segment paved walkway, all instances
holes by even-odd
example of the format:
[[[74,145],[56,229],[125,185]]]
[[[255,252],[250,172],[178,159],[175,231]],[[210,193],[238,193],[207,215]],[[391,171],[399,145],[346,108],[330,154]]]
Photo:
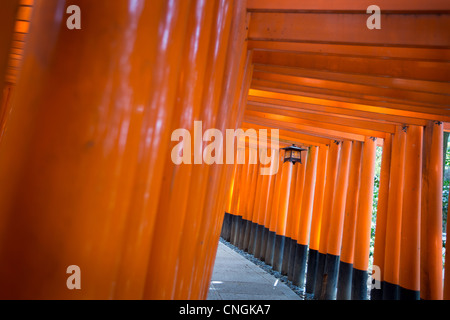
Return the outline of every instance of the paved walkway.
[[[209,292],[208,300],[301,300],[299,296],[293,292],[290,288],[273,276],[265,271],[222,243],[219,243],[216,260]]]

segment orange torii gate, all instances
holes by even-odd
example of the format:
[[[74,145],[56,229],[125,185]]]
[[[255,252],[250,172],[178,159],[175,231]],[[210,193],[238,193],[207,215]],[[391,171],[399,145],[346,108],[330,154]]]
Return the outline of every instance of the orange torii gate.
[[[0,74],[2,81],[0,121],[0,299],[206,299],[219,236],[261,259],[316,299],[367,299],[369,270],[379,282],[370,289],[370,299],[450,299],[450,268],[442,266],[442,227],[443,133],[450,130],[450,37],[450,2],[443,0],[378,0],[383,13],[381,30],[366,28],[368,2],[304,0],[191,0],[170,2],[165,0],[116,0],[114,5],[106,5],[107,0],[73,0],[81,8],[82,28],[74,31],[65,25],[69,15],[60,0],[5,0],[0,11]],[[279,164],[278,170],[262,175],[268,164],[250,161],[251,151],[260,149],[249,140],[236,156],[246,158],[245,164],[173,163],[171,133],[179,127],[195,133],[194,121],[202,121],[203,129],[279,129],[279,146],[268,144],[272,161]],[[383,148],[372,269],[369,264],[376,148]],[[83,271],[82,290],[68,290],[66,269],[75,264]],[[303,148],[301,164],[285,161],[281,148],[294,144]],[[193,158],[202,157],[212,140],[192,143]],[[226,151],[223,142],[210,157],[222,157]]]

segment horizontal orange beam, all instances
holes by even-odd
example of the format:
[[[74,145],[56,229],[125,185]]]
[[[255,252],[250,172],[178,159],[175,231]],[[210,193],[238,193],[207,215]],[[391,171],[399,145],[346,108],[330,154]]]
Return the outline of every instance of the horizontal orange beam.
[[[256,130],[263,129],[279,129],[279,133],[280,139],[283,139],[292,141],[296,141],[304,143],[308,145],[320,146],[329,145],[334,139],[326,138],[289,130],[272,125],[268,124],[262,124],[258,122],[251,119],[245,119],[242,128],[251,128]],[[270,137],[270,130],[269,135]]]
[[[358,84],[345,81],[341,81],[295,76],[275,73],[263,72],[255,70],[253,74],[254,79],[258,79],[292,84],[301,86],[307,90],[320,90],[319,92],[326,90],[342,95],[347,96],[351,95],[363,98],[367,96],[372,97],[378,97],[384,99],[391,99],[399,103],[410,103],[415,104],[419,103],[433,107],[437,107],[440,105],[446,105],[450,107],[450,95],[427,93],[382,86],[375,86],[364,84]]]
[[[306,10],[323,11],[366,11],[368,7],[375,3],[372,0],[361,0],[357,1],[351,0],[301,0],[303,1],[295,0],[248,0],[247,6],[248,10],[254,11],[255,10],[283,10],[302,11]],[[377,0],[376,3],[382,10],[391,11],[407,12],[416,11],[446,11],[450,10],[450,3],[445,0],[424,1],[420,0]]]
[[[395,123],[399,125],[415,125],[424,126],[427,124],[427,120],[415,118],[411,118],[400,116],[383,114],[371,112],[347,109],[343,108],[325,106],[285,100],[281,100],[270,98],[255,96],[249,96],[247,101],[248,105],[264,107],[267,106],[275,107],[281,110],[303,111],[320,114],[332,114],[336,116],[357,117],[377,122],[386,123]]]
[[[330,72],[319,70],[315,70],[300,68],[290,68],[281,66],[261,65],[256,64],[254,67],[254,72],[265,72],[283,75],[287,75],[304,78],[317,79],[322,79],[347,83],[352,84],[358,84],[376,87],[379,88],[387,88],[403,90],[408,90],[416,92],[443,95],[449,97],[448,92],[450,92],[450,83],[442,82],[425,81],[396,78],[391,78],[376,76]],[[450,49],[449,51],[449,62],[450,60]]]
[[[253,60],[254,64],[274,65],[296,68],[314,69],[332,72],[359,74],[419,80],[435,81],[450,82],[450,62],[424,61],[417,63],[413,63],[409,60],[371,57],[368,57],[318,54],[302,53],[279,52],[254,50],[253,55]]]
[[[369,16],[365,13],[358,14],[350,13],[308,13],[256,12],[252,14],[248,37],[253,40],[271,40],[313,42],[349,43],[380,45],[450,47],[450,39],[443,30],[450,30],[450,15],[434,14],[409,15],[405,14],[382,14],[382,28],[375,32],[366,27],[367,20]]]
[[[281,109],[276,107],[247,105],[246,114],[253,112],[257,112],[282,116],[318,122],[319,124],[330,124],[337,125],[359,129],[363,129],[366,131],[377,131],[387,133],[394,133],[396,125],[392,124],[369,121],[358,118],[351,118],[331,115],[326,113],[314,113]],[[364,135],[370,135],[369,133]]]
[[[255,89],[292,94],[300,96],[329,99],[334,100],[361,104],[366,105],[381,106],[396,109],[412,111],[423,113],[439,115],[449,115],[450,105],[432,105],[428,104],[376,96],[364,95],[357,92],[331,90],[331,89],[316,87],[310,87],[287,83],[259,79],[255,78],[251,84],[251,88]]]
[[[430,113],[430,109],[406,105],[373,101],[368,104],[361,103],[361,101],[357,99],[333,96],[314,94],[309,94],[300,92],[285,90],[274,89],[271,87],[255,87],[253,86],[249,93],[250,96],[255,96],[280,100],[284,101],[285,100],[309,104],[332,107],[345,108],[351,110],[363,111],[388,115],[395,115],[405,117],[416,118],[421,119],[436,120],[444,122],[450,122],[450,113],[448,109],[432,109]]]
[[[450,49],[446,48],[429,48],[407,47],[363,45],[351,44],[327,43],[297,42],[274,40],[269,41],[261,40],[249,40],[248,47],[250,49],[270,51],[287,51],[294,52],[332,54],[342,55],[378,57],[387,57],[401,59],[423,60],[446,61],[450,60]]]
[[[335,140],[349,140],[360,141],[364,139],[364,135],[349,132],[345,132],[326,128],[317,127],[311,124],[306,124],[284,121],[289,119],[282,118],[278,119],[278,120],[250,115],[246,115],[245,120],[247,123],[251,123],[263,125],[285,130],[295,132],[326,139]]]

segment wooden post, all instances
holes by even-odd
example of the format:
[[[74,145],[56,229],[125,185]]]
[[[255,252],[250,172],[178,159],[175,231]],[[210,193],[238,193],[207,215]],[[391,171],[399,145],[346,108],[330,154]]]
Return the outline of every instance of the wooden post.
[[[282,260],[285,242],[285,237],[287,217],[289,205],[290,190],[293,167],[293,162],[288,161],[283,164],[283,169],[281,179],[280,187],[281,187],[280,191],[276,232],[274,252],[273,263],[273,269],[280,272],[282,265]]]
[[[431,122],[425,127],[424,138],[422,196],[421,221],[420,262],[421,267],[420,274],[420,298],[426,300],[439,300],[443,298],[442,277],[442,185],[443,181],[442,177],[443,155],[443,124],[439,122]]]
[[[316,176],[319,153],[319,147],[311,146],[309,149],[309,154],[307,160],[304,187],[301,205],[301,210],[300,223],[297,224],[297,229],[295,253],[295,258],[293,266],[293,273],[292,277],[293,284],[303,288],[305,284],[306,261],[310,236],[311,224],[315,191],[316,181]]]
[[[320,238],[318,259],[314,293],[314,298],[319,299],[322,295],[323,286],[325,271],[328,240],[330,226],[331,214],[333,209],[335,189],[341,146],[342,142],[334,141],[330,147],[330,152],[327,165],[326,183],[325,190],[325,197],[322,216],[320,234]]]
[[[359,204],[358,209],[356,225],[355,245],[353,271],[352,278],[352,300],[367,300],[367,287],[370,241],[373,198],[374,179],[376,154],[376,139],[372,138],[366,137],[364,142],[363,153],[363,160],[362,167]]]
[[[398,286],[399,282],[399,273],[401,229],[403,197],[404,179],[405,157],[406,135],[407,128],[403,128],[398,126],[393,140],[392,151],[390,186],[387,221],[386,224],[386,237],[384,267],[384,273],[382,285],[383,299],[387,300],[398,299],[399,290]]]
[[[378,200],[377,215],[375,237],[373,261],[373,266],[377,266],[379,273],[379,281],[383,282],[386,238],[386,227],[388,212],[388,202],[390,190],[390,176],[391,168],[392,146],[392,134],[388,134],[384,141],[381,167],[380,174],[380,181],[378,195]],[[371,291],[371,300],[382,300],[382,285],[378,289],[375,285]]]
[[[349,183],[346,201],[344,224],[342,246],[339,267],[339,273],[337,287],[337,300],[351,300],[351,291],[352,273],[354,252],[355,240],[356,222],[359,199],[361,174],[362,158],[363,143],[358,141],[354,141],[352,151],[350,168]]]
[[[314,292],[316,278],[319,253],[320,233],[321,229],[323,206],[325,194],[326,173],[329,151],[329,147],[321,146],[319,149],[319,155],[317,167],[316,181],[315,192],[311,225],[311,233],[309,242],[308,259],[308,264],[305,289],[306,293],[313,294]]]
[[[336,188],[332,213],[330,219],[330,227],[327,248],[327,252],[325,269],[324,290],[324,294],[321,298],[328,300],[336,300],[336,295],[338,272],[342,240],[345,207],[346,203],[351,155],[353,145],[351,141],[344,141],[342,147],[339,165],[339,170],[336,182]]]
[[[423,127],[415,126],[410,126],[407,131],[405,161],[405,170],[401,230],[399,276],[399,298],[403,300],[420,300],[420,229],[422,166],[422,157]]]

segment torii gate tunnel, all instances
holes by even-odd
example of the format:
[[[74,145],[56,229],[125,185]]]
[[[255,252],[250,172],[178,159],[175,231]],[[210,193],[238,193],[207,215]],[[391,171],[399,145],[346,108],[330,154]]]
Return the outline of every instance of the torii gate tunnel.
[[[450,0],[331,0],[3,0],[0,4],[0,76],[2,80],[0,119],[0,299],[206,299],[220,236],[262,260],[317,299],[450,299],[450,267],[443,264],[443,181],[445,132],[450,130]],[[258,139],[225,138],[225,132],[239,129],[260,132]],[[303,149],[301,162],[285,161],[285,148],[293,144]],[[375,176],[379,177],[376,190],[378,202],[374,205]],[[261,132],[267,133],[267,144],[261,146]],[[81,290],[76,274],[81,271]],[[383,159],[377,167],[377,153]]]

